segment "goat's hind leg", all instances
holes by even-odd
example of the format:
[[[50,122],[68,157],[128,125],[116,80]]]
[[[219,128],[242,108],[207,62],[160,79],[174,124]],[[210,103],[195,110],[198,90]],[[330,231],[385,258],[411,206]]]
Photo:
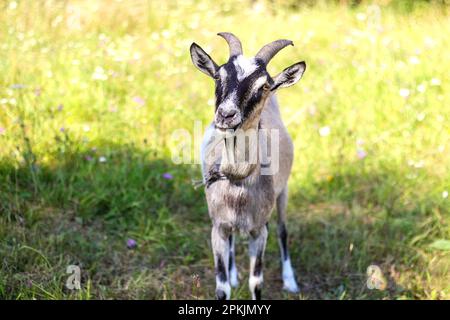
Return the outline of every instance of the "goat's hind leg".
[[[299,293],[299,288],[296,281],[294,272],[292,267],[287,244],[287,237],[288,237],[286,225],[287,190],[287,186],[278,197],[276,203],[277,207],[278,219],[278,240],[280,249],[281,257],[282,272],[283,284],[283,289],[293,293]]]
[[[229,237],[231,233],[231,228],[226,227],[222,226],[213,226],[211,235],[213,252],[215,265],[216,283],[216,299],[221,300],[230,299],[231,293],[231,288],[229,278],[229,272],[228,267],[230,251],[230,246]]]
[[[239,282],[238,277],[238,273],[236,265],[235,256],[235,237],[233,233],[229,236],[229,244],[230,248],[229,259],[229,269],[230,283],[233,288],[237,287]]]
[[[254,300],[261,300],[261,293],[263,282],[263,260],[265,248],[267,240],[268,233],[266,225],[259,230],[252,232],[251,231],[249,245],[250,267],[249,285],[253,301]]]

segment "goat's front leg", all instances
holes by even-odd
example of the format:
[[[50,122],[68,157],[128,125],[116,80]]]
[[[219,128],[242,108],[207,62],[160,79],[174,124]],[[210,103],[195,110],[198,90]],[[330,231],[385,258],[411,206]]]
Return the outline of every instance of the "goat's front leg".
[[[222,225],[216,226],[214,225],[212,229],[212,247],[214,256],[216,279],[216,299],[221,300],[230,299],[231,292],[231,288],[229,278],[229,272],[228,268],[230,249],[230,245],[229,238],[231,234],[231,228]]]
[[[230,250],[229,261],[229,267],[230,283],[233,288],[235,288],[238,286],[239,282],[238,278],[238,274],[235,257],[235,237],[232,233],[229,237]]]
[[[288,291],[292,293],[298,293],[299,289],[291,263],[288,248],[287,237],[288,237],[286,225],[286,218],[287,196],[287,186],[277,198],[278,225],[278,239],[281,255],[282,274],[283,282],[283,289]]]
[[[263,281],[263,260],[265,248],[267,240],[268,233],[266,225],[260,229],[253,231],[250,234],[249,248],[250,264],[250,268],[249,285],[253,301],[254,300],[261,300],[261,292]]]

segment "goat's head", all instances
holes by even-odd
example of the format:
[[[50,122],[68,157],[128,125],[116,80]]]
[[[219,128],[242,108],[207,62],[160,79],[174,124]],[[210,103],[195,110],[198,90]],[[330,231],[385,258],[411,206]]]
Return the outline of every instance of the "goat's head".
[[[259,116],[267,98],[277,89],[290,86],[299,81],[305,71],[306,65],[304,61],[292,65],[273,78],[268,74],[266,67],[269,62],[280,50],[289,45],[293,45],[292,41],[286,40],[278,40],[266,45],[253,57],[248,59],[243,56],[242,45],[238,38],[230,33],[219,33],[228,43],[230,50],[230,56],[228,62],[220,66],[196,43],[192,43],[190,50],[191,57],[195,66],[201,71],[214,79],[215,83],[216,108],[214,121],[217,129],[221,130],[236,129],[240,127],[244,127],[246,123],[255,121]]]

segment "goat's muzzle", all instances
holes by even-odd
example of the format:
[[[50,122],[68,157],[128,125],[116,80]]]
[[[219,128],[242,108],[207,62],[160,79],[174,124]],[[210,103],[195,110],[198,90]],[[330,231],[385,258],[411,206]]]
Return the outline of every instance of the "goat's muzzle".
[[[241,115],[239,110],[233,109],[224,109],[218,108],[218,109],[215,116],[215,127],[220,130],[234,130],[238,128],[238,127],[241,123]]]

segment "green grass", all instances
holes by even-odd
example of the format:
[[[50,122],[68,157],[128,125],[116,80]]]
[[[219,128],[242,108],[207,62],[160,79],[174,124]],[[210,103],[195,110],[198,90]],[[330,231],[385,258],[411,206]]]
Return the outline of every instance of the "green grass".
[[[280,38],[292,39],[296,46],[283,50],[268,67],[272,75],[303,59],[308,65],[304,78],[294,87],[279,92],[282,113],[295,144],[296,158],[290,182],[289,225],[291,254],[303,293],[292,295],[282,292],[274,221],[272,221],[266,257],[264,298],[281,299],[450,299],[450,222],[450,171],[450,81],[450,45],[448,8],[440,5],[396,6],[292,6],[292,1],[267,2],[231,1],[158,2],[154,1],[18,1],[15,5],[1,0],[0,29],[0,299],[201,299],[214,297],[214,277],[209,243],[210,225],[203,190],[194,188],[191,181],[201,179],[198,165],[176,165],[171,161],[172,133],[182,127],[193,133],[196,119],[206,126],[212,117],[213,83],[191,65],[188,49],[193,40],[201,45],[221,64],[229,52],[223,40],[215,35],[219,31],[232,31],[242,39],[245,54],[252,55],[265,43]],[[233,298],[248,298],[246,238],[238,239],[238,264],[242,278],[240,287],[233,291]],[[380,267],[387,281],[386,290],[369,290],[366,286],[366,270],[372,263]],[[65,287],[67,266],[75,264],[81,267],[82,289],[70,291]],[[128,237],[137,240],[137,247],[129,250],[126,245]],[[163,179],[163,173],[172,173],[173,180]]]

